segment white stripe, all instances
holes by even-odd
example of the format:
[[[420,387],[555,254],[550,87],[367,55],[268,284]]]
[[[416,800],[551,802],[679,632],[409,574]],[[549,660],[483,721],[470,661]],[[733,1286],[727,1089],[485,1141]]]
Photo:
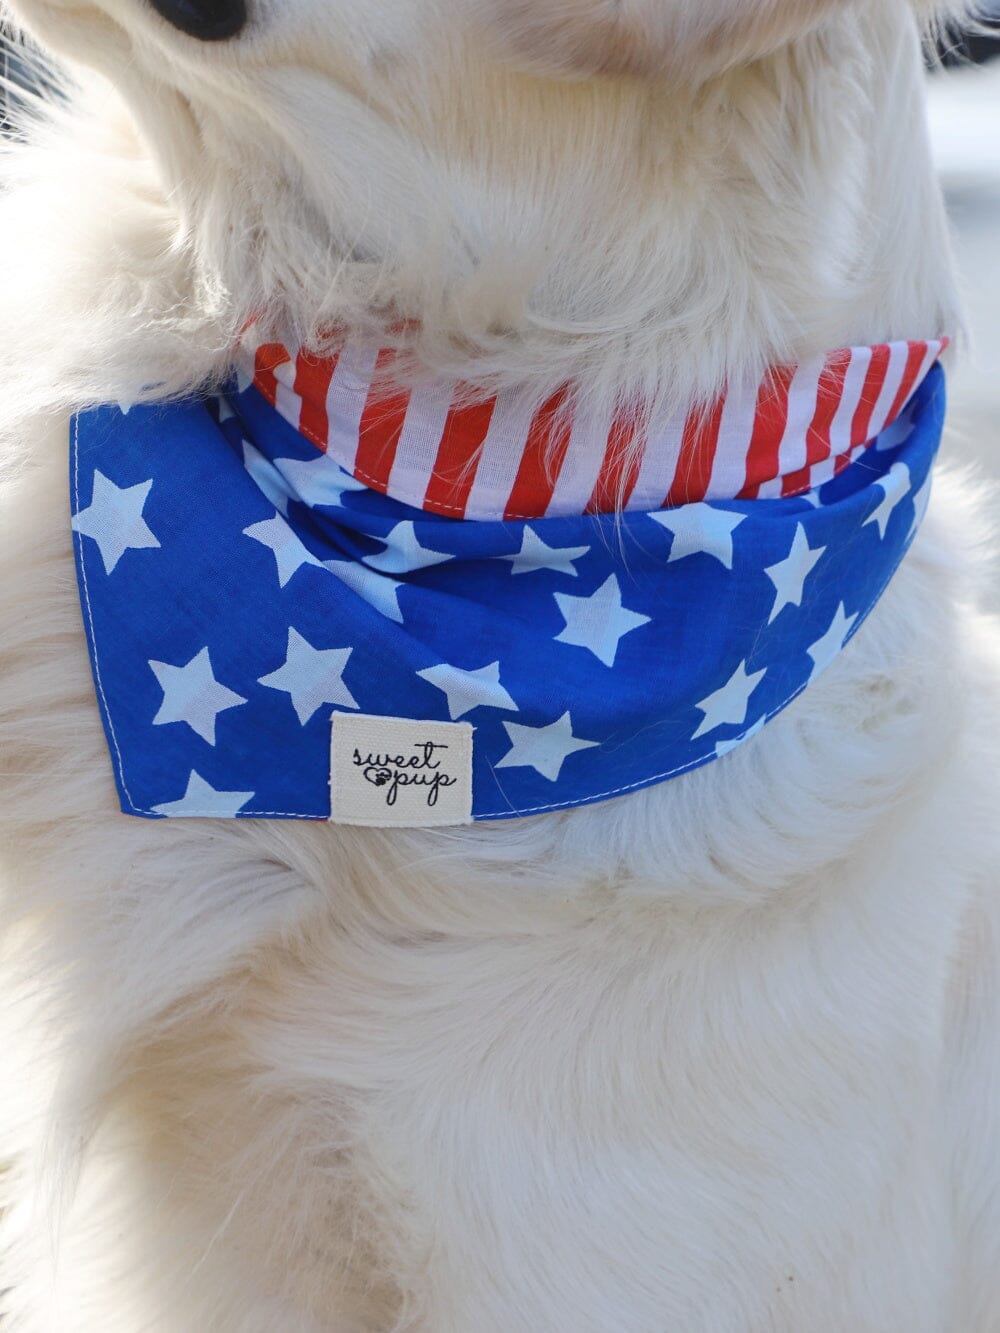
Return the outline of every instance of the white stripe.
[[[804,468],[807,462],[807,442],[808,430],[815,416],[820,378],[826,365],[826,359],[821,357],[802,363],[796,368],[789,389],[786,424],[778,452],[778,476],[764,481],[758,489],[757,499],[781,498],[784,488],[784,480],[787,476]]]
[[[819,394],[820,381],[826,366],[826,358],[821,356],[802,363],[797,367],[790,386],[786,426],[779,448],[779,470],[782,479],[806,467],[808,460],[808,432],[816,414]]]
[[[831,453],[828,457],[816,463],[810,470],[809,490],[815,490],[834,477],[838,455]]]
[[[466,518],[499,518],[505,512],[526,448],[529,429],[533,418],[533,412],[524,395],[515,390],[504,390],[499,393],[466,507]]]
[[[943,346],[941,340],[932,340],[927,343],[927,349],[911,391],[911,397],[927,377],[936,361],[940,357]]]
[[[610,414],[600,419],[577,413],[574,417],[569,442],[547,511],[550,516],[576,514],[584,512],[592,496],[603,466],[613,419]]]
[[[940,340],[932,340],[927,345],[927,349],[910,392],[909,402],[927,376],[942,350],[942,344]],[[883,447],[877,438],[875,444],[876,449]],[[893,447],[890,441],[887,447]]]
[[[466,511],[467,517],[496,517],[505,511],[525,453],[533,416],[516,390],[499,395],[477,467]],[[419,507],[425,499],[453,396],[453,387],[436,384],[417,388],[410,398],[389,482],[390,492]],[[375,342],[349,341],[337,361],[327,396],[330,456],[351,473],[356,468],[360,425],[380,347]],[[547,514],[583,513],[593,493],[605,461],[612,422],[578,416],[573,421],[569,441]],[[707,498],[732,498],[743,488],[760,387],[725,395]],[[816,412],[822,373],[829,361],[818,357],[797,367],[789,388],[787,424],[779,447],[779,477],[760,486],[760,497],[781,496],[784,477],[802,469],[806,464],[808,431]],[[629,509],[650,509],[662,505],[673,484],[689,415],[686,410],[650,427]],[[852,347],[840,398],[830,426],[831,454],[811,469],[811,486],[817,487],[834,476],[836,461],[851,449],[850,432],[873,356],[872,347]],[[909,343],[891,342],[886,376],[870,418],[869,440],[881,433],[901,385],[909,355]],[[295,389],[297,355],[286,340],[289,359],[274,368],[277,411],[296,429],[300,429],[302,401]],[[242,379],[253,372],[256,351],[264,340],[254,324],[243,335],[237,360]],[[922,383],[944,348],[941,340],[929,340],[913,389]]]
[[[909,345],[905,342],[890,343],[890,358],[883,386],[874,408],[868,432],[869,440],[873,439],[884,428],[891,408],[903,379],[909,352]]]
[[[831,424],[830,433],[831,451],[828,457],[816,463],[810,471],[810,490],[816,490],[834,477],[838,458],[848,453],[852,448],[851,431],[854,417],[858,408],[873,354],[872,347],[851,348],[851,357],[845,376],[841,398]]]
[[[747,458],[756,419],[759,385],[727,392],[721,416],[717,446],[706,499],[733,499],[742,489],[746,481]]]
[[[851,446],[851,427],[860,402],[867,374],[871,364],[873,351],[871,347],[851,348],[851,359],[846,373],[840,402],[831,424],[831,456],[847,452]]]
[[[297,353],[291,351],[287,342],[283,342],[283,346],[288,350],[290,359],[275,367],[274,372],[276,383],[275,408],[284,419],[298,431],[300,427],[302,403],[301,397],[294,389],[297,364]]]
[[[642,460],[630,507],[645,510],[661,508],[672,486],[682,449],[685,429],[690,409],[672,413],[665,421],[650,424],[646,448]]]
[[[927,346],[928,350],[918,378],[918,385],[923,382],[938,359],[942,356],[944,349],[944,342],[939,339],[929,340]]]
[[[422,507],[433,471],[454,393],[452,384],[438,383],[418,386],[411,393],[387,488],[390,495],[416,507]]]
[[[328,452],[346,471],[353,474],[356,465],[361,421],[378,355],[379,348],[377,342],[348,342],[340,354],[327,394],[328,432]]]
[[[849,451],[849,439],[834,435],[834,451],[830,458],[816,465],[811,473],[811,489],[816,489],[834,477],[836,459]],[[915,380],[911,396],[924,380],[942,351],[943,345],[940,340],[930,340],[927,345],[927,350]],[[852,348],[852,363],[845,386],[845,400],[847,396],[848,383],[854,372],[854,362],[864,362],[864,372],[860,376],[862,383],[872,358],[872,348]],[[860,389],[855,393],[852,384],[850,396],[852,418],[860,397]],[[867,442],[862,442],[850,449],[851,462],[855,461]],[[893,401],[902,379],[902,373],[896,379],[896,387],[893,393]],[[892,404],[891,400],[885,410],[887,414]],[[846,429],[849,437],[850,418]],[[877,408],[881,407],[881,396]],[[876,419],[873,412],[872,423]],[[836,417],[834,427],[838,425]],[[902,364],[905,368],[905,357]]]

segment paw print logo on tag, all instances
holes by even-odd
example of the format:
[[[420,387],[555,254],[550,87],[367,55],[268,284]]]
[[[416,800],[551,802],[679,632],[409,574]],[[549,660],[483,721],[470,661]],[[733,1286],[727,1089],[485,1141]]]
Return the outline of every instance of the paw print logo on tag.
[[[335,713],[332,720],[331,763],[331,822],[378,827],[416,827],[458,825],[472,821],[472,763],[473,727],[468,723],[423,721],[350,713]]]

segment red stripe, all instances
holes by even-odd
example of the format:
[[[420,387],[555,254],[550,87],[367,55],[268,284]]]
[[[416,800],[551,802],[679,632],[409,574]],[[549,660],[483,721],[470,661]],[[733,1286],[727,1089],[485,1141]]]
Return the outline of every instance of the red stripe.
[[[328,447],[329,427],[327,408],[327,398],[333,374],[339,357],[318,358],[307,352],[300,352],[296,360],[296,373],[294,383],[294,390],[301,400],[300,422],[299,428],[303,435],[325,453]]]
[[[891,350],[887,344],[879,344],[872,347],[872,358],[851,427],[851,448],[868,442],[871,437],[871,423],[874,410],[883,387],[890,362]]]
[[[463,407],[451,406],[446,419],[432,474],[423,501],[423,508],[452,517],[463,517],[475,477],[477,462],[492,420],[496,399]]]
[[[834,475],[840,475],[852,462],[857,451],[862,446],[855,446],[850,450],[838,456],[835,461],[834,468]]]
[[[664,503],[666,507],[703,500],[708,490],[718,445],[719,430],[726,399],[720,396],[710,407],[700,406],[692,410],[685,425],[680,452],[673,482]]]
[[[380,391],[384,368],[393,362],[396,353],[391,349],[383,349],[378,355],[370,389],[359,425],[359,438],[353,473],[357,479],[382,492],[386,492],[403,427],[410,396],[408,391],[387,394]]]
[[[629,416],[615,417],[610,430],[600,473],[585,512],[592,513],[605,513],[623,509],[627,506],[638,479],[642,450],[637,445],[639,435],[634,422]]]
[[[273,408],[277,398],[278,383],[275,373],[276,369],[291,360],[291,355],[282,343],[265,343],[258,348],[255,354],[254,385],[270,404]]]
[[[916,385],[916,380],[928,350],[928,344],[924,342],[909,342],[907,360],[902,380],[884,425],[890,424],[896,420],[909,399]]]
[[[546,513],[569,445],[571,426],[568,413],[563,410],[566,399],[566,390],[559,390],[539,409],[529,428],[526,444],[504,513],[505,519],[540,517]]]
[[[768,372],[759,390],[753,431],[747,454],[745,484],[738,498],[756,498],[760,485],[779,476],[780,471],[779,456],[780,445],[787,424],[790,388],[795,372],[794,366],[776,368]]]
[[[828,458],[832,449],[831,431],[833,422],[843,397],[846,377],[851,361],[850,350],[836,353],[827,360],[819,381],[816,408],[806,435],[806,466],[783,478],[782,491],[783,496],[796,495],[809,488],[812,480],[812,467]]]
[[[810,488],[812,474],[811,467],[807,466],[785,475],[782,479],[782,496],[786,497],[798,495]]]

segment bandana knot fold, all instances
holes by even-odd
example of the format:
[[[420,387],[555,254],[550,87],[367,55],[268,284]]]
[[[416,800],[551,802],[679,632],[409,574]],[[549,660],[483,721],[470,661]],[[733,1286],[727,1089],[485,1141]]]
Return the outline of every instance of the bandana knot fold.
[[[923,519],[945,412],[940,340],[856,348],[770,374],[762,384],[654,428],[626,452],[617,423],[553,418],[552,405],[530,414],[510,398],[469,406],[456,385],[420,388],[386,401],[369,390],[379,350],[351,344],[327,362],[275,342],[251,345],[228,392],[196,401],[133,409],[101,408],[75,418],[71,455],[73,515],[80,591],[97,691],[124,812],[140,815],[340,819],[424,823],[500,819],[587,804],[659,782],[722,756],[760,729],[830,664],[876,603]],[[468,766],[466,805],[457,800],[446,759]],[[357,819],[338,789],[356,776],[364,785]],[[408,822],[397,811],[413,799],[424,813]]]

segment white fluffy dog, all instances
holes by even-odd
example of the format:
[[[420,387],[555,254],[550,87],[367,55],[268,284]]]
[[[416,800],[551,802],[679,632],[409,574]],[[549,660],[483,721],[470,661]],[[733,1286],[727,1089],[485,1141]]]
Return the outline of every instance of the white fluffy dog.
[[[870,620],[825,676],[747,746],[689,775],[589,809],[448,830],[375,830],[306,823],[133,820],[119,813],[91,682],[74,578],[66,480],[67,418],[78,406],[173,395],[219,374],[248,318],[275,318],[307,340],[334,326],[379,333],[408,320],[420,372],[545,394],[573,379],[599,404],[624,388],[656,396],[662,366],[694,401],[729,379],[831,348],[958,330],[946,230],[924,140],[919,26],[939,18],[907,0],[252,0],[244,21],[237,0],[15,0],[15,19],[73,72],[70,99],[5,154],[0,219],[0,660],[2,1036],[0,1298],[5,1333],[218,1333],[422,1330],[426,1333],[757,1333],[984,1333],[1000,1329],[1000,634],[977,606],[985,558],[970,496],[943,474],[922,536]]]

